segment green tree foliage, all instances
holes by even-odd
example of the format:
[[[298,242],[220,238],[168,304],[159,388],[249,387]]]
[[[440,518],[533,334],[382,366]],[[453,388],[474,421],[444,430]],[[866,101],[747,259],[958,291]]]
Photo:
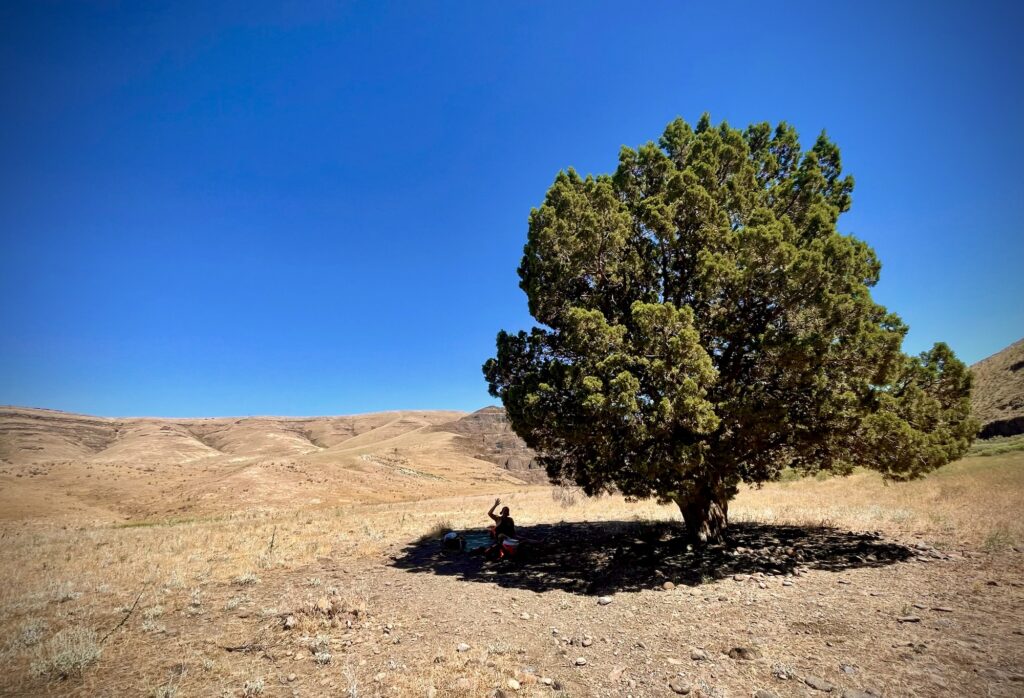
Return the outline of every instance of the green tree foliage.
[[[553,481],[576,481],[589,494],[616,489],[628,496],[677,502],[691,536],[702,541],[719,537],[727,523],[727,505],[740,482],[759,483],[777,478],[783,468],[844,473],[863,465],[895,479],[915,478],[965,453],[977,428],[969,416],[970,372],[943,343],[916,358],[900,352],[907,326],[870,297],[881,268],[874,251],[862,241],[837,231],[838,218],[850,208],[853,179],[842,174],[839,149],[824,134],[805,152],[790,125],[755,124],[740,132],[724,123],[715,128],[705,114],[694,129],[680,118],[668,125],[659,142],[622,150],[615,174],[583,178],[571,169],[558,174],[541,207],[532,211],[519,278],[538,326],[530,332],[497,335],[497,356],[483,366],[492,394],[503,401],[514,430],[537,452]]]

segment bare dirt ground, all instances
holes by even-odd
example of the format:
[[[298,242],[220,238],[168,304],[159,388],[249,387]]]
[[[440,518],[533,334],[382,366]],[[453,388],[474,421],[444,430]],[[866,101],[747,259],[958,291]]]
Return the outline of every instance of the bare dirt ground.
[[[825,696],[1024,696],[1024,452],[965,459],[915,483],[887,484],[867,473],[840,479],[792,481],[743,491],[730,510],[733,522],[728,545],[692,550],[678,542],[677,512],[650,502],[632,503],[611,497],[587,501],[571,490],[494,481],[485,489],[503,492],[522,531],[545,540],[547,549],[522,563],[441,552],[436,533],[450,527],[465,531],[484,526],[493,495],[435,496],[412,502],[311,505],[305,494],[291,506],[268,506],[253,494],[249,506],[177,518],[165,516],[176,501],[133,520],[64,517],[58,520],[8,515],[0,528],[0,695],[447,696]],[[342,495],[344,481],[321,482],[325,502]],[[31,478],[41,489],[49,475]]]

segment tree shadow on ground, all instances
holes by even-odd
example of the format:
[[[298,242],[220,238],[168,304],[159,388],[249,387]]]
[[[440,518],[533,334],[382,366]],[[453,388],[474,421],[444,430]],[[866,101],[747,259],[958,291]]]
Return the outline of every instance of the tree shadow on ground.
[[[913,557],[916,551],[872,533],[855,533],[824,526],[811,527],[742,522],[730,524],[725,542],[701,547],[688,546],[678,524],[611,521],[607,522],[562,523],[532,526],[525,533],[544,542],[542,546],[517,560],[487,561],[483,556],[443,550],[438,540],[410,542],[393,560],[392,566],[415,573],[428,573],[455,577],[461,580],[543,592],[556,589],[579,594],[596,595],[653,588],[667,582],[693,586],[736,574],[784,575],[801,568],[835,571],[890,565]],[[482,531],[465,531],[474,538],[484,535]]]

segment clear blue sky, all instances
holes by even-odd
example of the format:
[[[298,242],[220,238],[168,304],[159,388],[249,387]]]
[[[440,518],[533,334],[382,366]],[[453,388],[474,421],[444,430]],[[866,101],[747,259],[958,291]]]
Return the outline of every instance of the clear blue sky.
[[[499,331],[531,324],[516,274],[529,214],[561,167],[602,173],[614,169],[619,147],[655,139],[673,116],[695,121],[704,110],[734,125],[788,119],[808,144],[825,127],[842,149],[846,170],[857,178],[853,208],[840,225],[876,247],[884,266],[876,298],[901,314],[912,328],[904,349],[916,352],[944,339],[967,361],[974,362],[1024,335],[1024,60],[1022,3],[605,3],[298,3],[282,9],[275,3],[2,3],[0,24],[0,402],[112,415],[332,414],[403,408],[474,409],[490,402],[480,371]]]

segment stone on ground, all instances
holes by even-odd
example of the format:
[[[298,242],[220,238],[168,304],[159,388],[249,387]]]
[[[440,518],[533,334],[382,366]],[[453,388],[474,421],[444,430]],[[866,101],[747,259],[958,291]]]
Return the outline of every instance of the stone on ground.
[[[675,693],[681,695],[686,695],[690,693],[692,689],[691,684],[686,679],[680,678],[674,678],[669,683],[669,688]]]
[[[830,692],[834,690],[834,686],[827,681],[819,677],[811,675],[804,678],[804,683],[813,689],[825,692]]]

